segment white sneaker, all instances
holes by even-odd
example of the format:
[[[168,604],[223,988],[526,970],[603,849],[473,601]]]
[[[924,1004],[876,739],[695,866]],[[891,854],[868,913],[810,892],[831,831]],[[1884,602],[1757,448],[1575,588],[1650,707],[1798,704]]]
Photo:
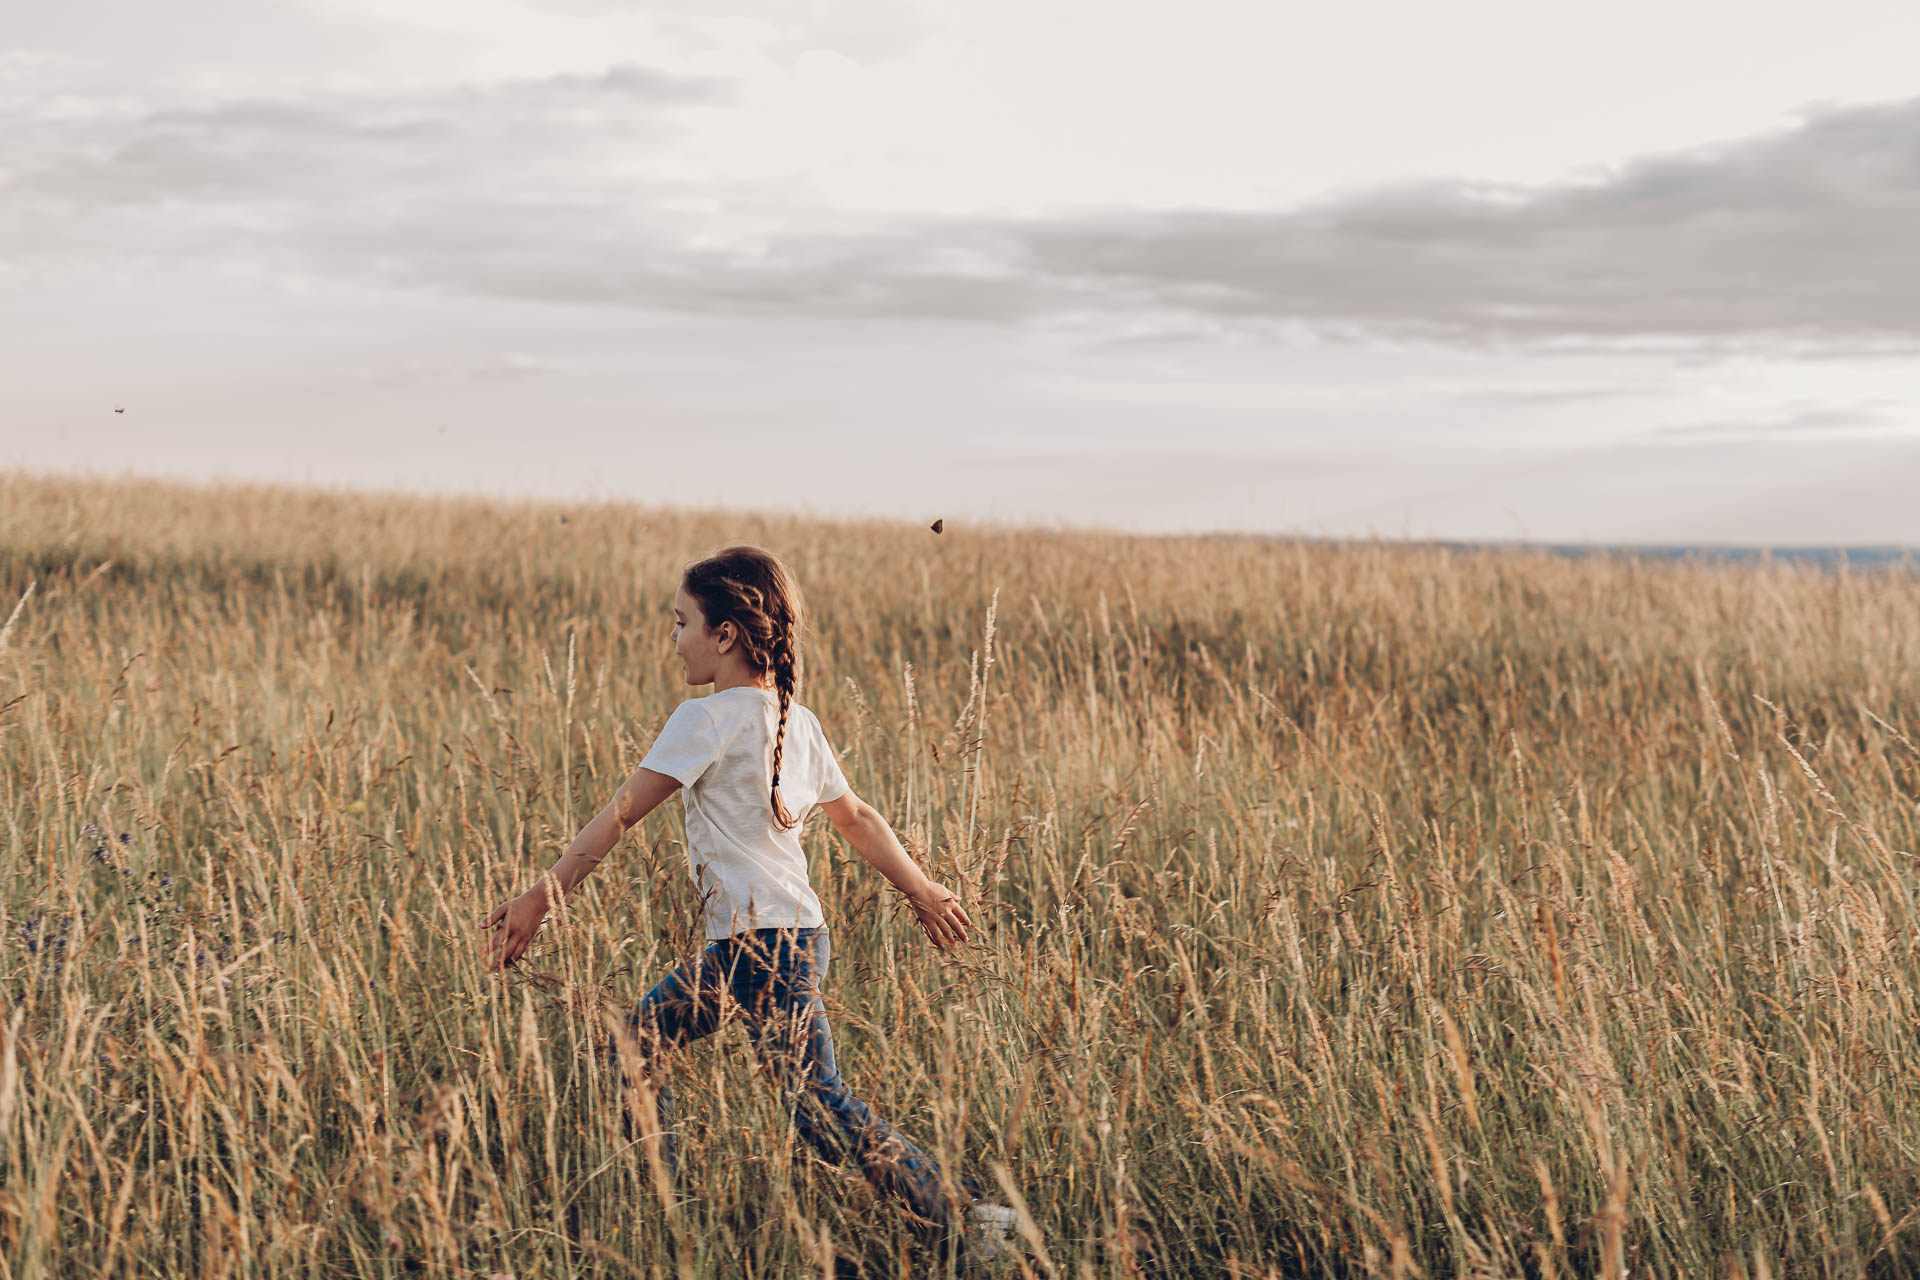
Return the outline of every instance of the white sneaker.
[[[1016,1255],[1014,1236],[1017,1220],[1016,1212],[1008,1206],[977,1202],[968,1207],[966,1215],[966,1253],[973,1263],[990,1267],[998,1267],[1008,1265]]]

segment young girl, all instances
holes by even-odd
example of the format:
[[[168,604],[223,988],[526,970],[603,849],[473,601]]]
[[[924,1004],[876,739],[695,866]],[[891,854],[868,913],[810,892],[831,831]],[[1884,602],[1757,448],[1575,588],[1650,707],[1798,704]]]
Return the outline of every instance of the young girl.
[[[702,955],[675,968],[642,999],[608,1047],[627,1106],[643,1108],[651,1091],[656,1115],[627,1118],[658,1121],[659,1151],[669,1176],[677,1163],[672,1094],[663,1084],[647,1088],[659,1051],[715,1032],[730,1013],[742,1018],[772,1073],[787,1086],[799,1134],[831,1160],[852,1156],[875,1186],[900,1197],[947,1236],[964,1226],[973,1258],[1000,1254],[1013,1213],[1003,1207],[971,1203],[964,1224],[943,1192],[936,1163],[853,1096],[836,1070],[831,1034],[819,992],[830,955],[828,932],[797,834],[811,807],[823,808],[839,833],[904,894],[919,924],[937,948],[964,942],[972,922],[956,896],[919,870],[884,819],[850,790],[813,712],[797,702],[804,605],[783,562],[758,547],[731,547],[686,569],[674,600],[673,640],[688,685],[714,685],[712,695],[681,702],[642,761],[609,804],[583,827],[542,881],[490,914],[489,969],[511,964],[524,954],[548,909],[548,879],[570,893],[627,830],[683,786],[689,864],[702,905],[708,946]],[[622,1063],[622,1049],[640,1074],[634,1079]]]

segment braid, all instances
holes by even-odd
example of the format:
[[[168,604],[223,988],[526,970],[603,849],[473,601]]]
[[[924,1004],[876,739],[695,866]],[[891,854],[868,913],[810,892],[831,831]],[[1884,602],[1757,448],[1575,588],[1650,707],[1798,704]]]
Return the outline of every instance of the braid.
[[[800,643],[807,615],[803,597],[785,565],[769,551],[753,546],[733,546],[685,567],[682,583],[698,602],[707,627],[714,631],[729,621],[736,627],[741,655],[756,674],[772,673],[780,710],[771,759],[770,800],[777,824],[787,830],[799,824],[780,798],[779,783],[784,754],[784,735],[801,677]]]
[[[776,637],[773,644],[773,669],[780,710],[780,715],[774,743],[771,790],[770,796],[774,812],[779,823],[783,828],[791,828],[797,822],[786,808],[779,794],[779,775],[783,756],[784,734],[795,689],[795,664],[791,638],[789,634]]]

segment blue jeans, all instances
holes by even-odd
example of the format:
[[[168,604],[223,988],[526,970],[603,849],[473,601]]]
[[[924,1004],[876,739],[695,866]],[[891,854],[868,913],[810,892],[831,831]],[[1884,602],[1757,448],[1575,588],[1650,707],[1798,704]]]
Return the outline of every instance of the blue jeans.
[[[829,1160],[839,1164],[851,1156],[875,1188],[896,1196],[937,1227],[951,1227],[957,1216],[941,1189],[938,1165],[852,1095],[836,1068],[830,1029],[819,991],[830,957],[828,930],[821,927],[756,930],[711,943],[698,959],[680,964],[653,988],[626,1019],[628,1033],[636,1038],[642,1062],[651,1066],[661,1050],[713,1034],[730,1013],[742,1017],[765,1064],[784,1092],[790,1115],[802,1138]],[[676,1114],[672,1092],[662,1079],[654,1082],[665,1161],[671,1173],[677,1170]],[[608,1050],[624,1096],[627,1083],[612,1036]]]

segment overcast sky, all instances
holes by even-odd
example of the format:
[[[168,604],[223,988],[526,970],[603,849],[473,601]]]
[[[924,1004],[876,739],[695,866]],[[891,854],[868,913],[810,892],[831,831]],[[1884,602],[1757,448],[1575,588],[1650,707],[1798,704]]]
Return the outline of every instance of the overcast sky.
[[[611,497],[847,514],[1356,536],[1799,544],[1920,541],[1920,92],[1908,6],[1891,3],[1277,3],[1098,0],[64,0],[8,12],[0,54],[0,464],[458,492]]]

